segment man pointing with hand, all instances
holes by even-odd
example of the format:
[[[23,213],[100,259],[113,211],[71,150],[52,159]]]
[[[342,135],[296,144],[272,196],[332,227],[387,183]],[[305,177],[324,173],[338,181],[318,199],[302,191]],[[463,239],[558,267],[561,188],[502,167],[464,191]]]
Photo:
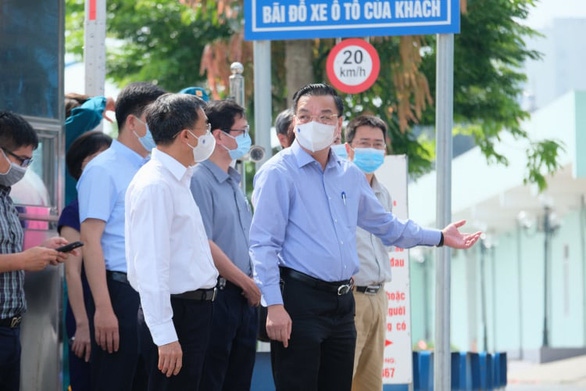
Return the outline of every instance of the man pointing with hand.
[[[384,244],[408,248],[419,245],[470,248],[478,239],[481,233],[463,234],[458,230],[465,222],[452,223],[442,230],[422,228],[410,220],[400,220],[384,209],[373,193],[362,171],[349,161],[339,159],[329,148],[342,125],[343,102],[332,87],[324,84],[309,84],[295,93],[293,100],[295,142],[264,164],[255,176],[253,198],[255,209],[250,233],[251,253],[257,281],[268,309],[266,328],[270,338],[273,372],[277,390],[349,391],[351,387],[356,336],[351,278],[358,270],[359,263],[356,248],[356,228],[360,227],[380,237]]]

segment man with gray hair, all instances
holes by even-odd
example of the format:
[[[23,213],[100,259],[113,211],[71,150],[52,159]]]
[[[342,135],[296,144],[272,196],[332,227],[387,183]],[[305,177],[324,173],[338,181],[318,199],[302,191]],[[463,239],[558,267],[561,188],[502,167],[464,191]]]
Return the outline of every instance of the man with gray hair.
[[[165,94],[146,109],[146,120],[156,145],[149,160],[137,173],[129,185],[126,195],[125,235],[129,282],[140,295],[139,324],[139,338],[147,369],[149,390],[198,390],[210,331],[216,280],[218,276],[199,209],[192,196],[190,186],[193,165],[207,159],[214,150],[215,142],[204,112],[205,102],[196,96],[184,94]]]
[[[289,108],[279,113],[275,121],[275,128],[278,140],[282,148],[290,147],[296,137],[293,131],[293,126],[294,112]]]

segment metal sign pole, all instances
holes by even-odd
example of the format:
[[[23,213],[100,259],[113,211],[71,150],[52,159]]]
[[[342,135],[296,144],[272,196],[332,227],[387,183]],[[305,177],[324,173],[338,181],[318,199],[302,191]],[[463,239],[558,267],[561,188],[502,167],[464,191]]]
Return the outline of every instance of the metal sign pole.
[[[436,113],[436,150],[437,188],[436,219],[438,227],[444,227],[451,222],[451,174],[452,152],[453,104],[454,40],[454,34],[437,34],[437,50]],[[449,248],[443,247],[437,251],[436,274],[436,302],[435,339],[434,376],[434,390],[439,391],[449,391],[451,387],[450,319],[451,265],[451,253]]]
[[[272,120],[272,101],[271,78],[271,45],[270,41],[253,41],[254,65],[254,108],[255,140],[256,144],[264,149],[264,157],[256,162],[257,169],[267,160],[271,157],[270,133]]]

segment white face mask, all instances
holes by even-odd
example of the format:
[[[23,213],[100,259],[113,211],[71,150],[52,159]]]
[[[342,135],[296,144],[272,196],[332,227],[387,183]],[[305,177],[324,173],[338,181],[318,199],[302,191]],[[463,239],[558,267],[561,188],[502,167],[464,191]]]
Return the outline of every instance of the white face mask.
[[[295,129],[295,136],[301,146],[310,151],[313,152],[319,151],[329,147],[333,142],[337,125],[330,125],[324,124],[314,121],[303,124],[298,124]]]
[[[208,159],[211,155],[215,149],[216,141],[212,134],[209,131],[205,134],[199,137],[194,134],[188,130],[188,132],[198,140],[198,146],[194,147],[188,144],[193,150],[193,156],[196,163],[198,163]]]

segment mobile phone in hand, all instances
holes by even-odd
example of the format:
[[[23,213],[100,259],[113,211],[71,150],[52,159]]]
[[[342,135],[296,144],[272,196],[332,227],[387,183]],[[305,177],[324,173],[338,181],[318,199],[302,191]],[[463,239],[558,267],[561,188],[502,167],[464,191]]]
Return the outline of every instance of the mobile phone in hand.
[[[57,248],[54,250],[61,252],[70,252],[75,249],[84,245],[84,243],[80,241],[76,241]]]

